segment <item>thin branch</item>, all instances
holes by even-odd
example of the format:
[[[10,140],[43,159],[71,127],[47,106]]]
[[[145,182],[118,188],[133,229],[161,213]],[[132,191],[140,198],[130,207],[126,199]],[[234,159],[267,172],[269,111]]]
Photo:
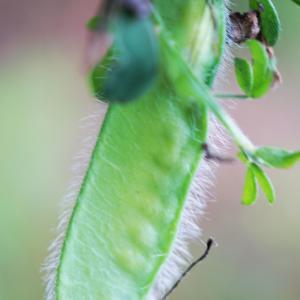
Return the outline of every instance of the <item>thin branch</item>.
[[[241,94],[217,94],[213,95],[217,98],[222,99],[232,99],[247,100],[251,100],[247,95]]]
[[[209,253],[214,242],[212,238],[211,238],[207,241],[206,245],[206,249],[202,256],[200,257],[196,260],[182,273],[180,277],[171,288],[164,296],[162,299],[162,300],[166,300],[170,294],[174,291],[183,280],[192,270],[195,266],[196,266],[207,257]]]

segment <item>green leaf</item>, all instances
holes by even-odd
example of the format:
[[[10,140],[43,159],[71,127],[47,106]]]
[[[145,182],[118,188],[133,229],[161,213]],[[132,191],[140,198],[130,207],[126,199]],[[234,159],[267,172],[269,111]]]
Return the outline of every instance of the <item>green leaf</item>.
[[[267,199],[270,204],[274,203],[276,199],[275,191],[272,183],[270,179],[263,169],[261,169],[258,165],[254,164],[252,164],[251,167],[258,182]]]
[[[259,98],[265,94],[270,88],[272,84],[273,78],[273,72],[270,67],[271,67],[270,59],[266,50],[263,44],[256,40],[250,40],[246,42],[247,46],[248,46],[252,56],[253,62],[253,84],[251,94],[252,98]]]
[[[252,88],[253,82],[253,71],[252,66],[247,60],[240,58],[235,58],[234,62],[235,66],[235,71],[237,80],[240,87],[243,90],[248,97],[249,95],[250,97]]]
[[[300,151],[289,151],[284,149],[268,147],[260,147],[262,148],[258,148],[255,152],[255,155],[264,161],[268,166],[278,168],[289,168],[296,164],[300,159]]]
[[[274,74],[269,69],[265,74],[264,80],[259,83],[258,85],[253,86],[252,95],[253,98],[257,99],[262,97],[263,96],[271,89],[274,77]]]
[[[239,58],[235,58],[235,70],[238,82],[241,89],[245,92],[246,96],[256,99],[261,97],[271,88],[273,80],[274,74],[274,69],[276,69],[276,61],[269,58],[268,54],[264,45],[260,42],[256,40],[248,40],[246,43],[252,56],[252,65],[246,60]]]
[[[99,16],[95,16],[93,17],[89,20],[88,20],[86,24],[86,28],[91,31],[95,31],[98,30],[101,24],[101,17]]]
[[[293,2],[299,5],[300,5],[300,0],[292,0]]]
[[[250,205],[254,204],[257,198],[257,184],[254,172],[251,167],[250,165],[247,170],[245,179],[243,196],[242,197],[242,204],[250,206]]]
[[[91,80],[94,91],[98,99],[110,102],[127,102],[141,97],[152,85],[158,73],[159,57],[158,43],[156,34],[150,17],[144,18],[133,18],[124,14],[119,14],[112,24],[112,30],[115,37],[109,64],[107,60],[102,62],[92,71]]]
[[[281,26],[279,17],[276,9],[272,1],[270,0],[250,0],[250,8],[255,10],[260,11],[261,20],[262,32],[267,42],[270,46],[274,46],[279,38],[279,34],[281,30]],[[262,6],[262,9],[259,7]]]

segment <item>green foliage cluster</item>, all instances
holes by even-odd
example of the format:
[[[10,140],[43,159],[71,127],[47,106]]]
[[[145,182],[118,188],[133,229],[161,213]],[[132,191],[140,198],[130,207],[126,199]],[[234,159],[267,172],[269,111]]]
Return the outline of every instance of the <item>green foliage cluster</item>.
[[[264,170],[259,165],[274,168],[281,168],[283,169],[291,167],[300,159],[300,151],[294,151],[296,152],[288,151],[283,149],[267,147],[260,147],[255,150],[254,155],[250,157],[245,154],[241,152],[239,155],[241,160],[245,162],[247,166],[247,170],[245,182],[245,186],[243,195],[242,199],[242,203],[246,205],[251,205],[256,202],[257,194],[257,182],[260,186],[270,204],[274,202],[276,198],[274,188],[268,176]]]
[[[252,63],[242,58],[235,58],[234,62],[237,81],[245,96],[254,99],[260,98],[268,92],[276,80],[277,72],[276,60],[273,53],[272,47],[277,43],[281,29],[280,19],[277,11],[271,0],[250,0],[250,9],[256,10],[259,14],[261,33],[258,40],[247,40],[246,45],[249,49],[252,56]],[[294,165],[300,158],[300,151],[293,152],[282,149],[267,147],[261,147],[249,152],[243,150],[242,148],[239,157],[247,164],[247,170],[242,201],[243,204],[248,205],[255,203],[257,196],[257,182],[260,185],[269,203],[273,203],[276,199],[274,188],[267,174],[260,166],[279,168],[288,168]],[[300,4],[299,0],[292,0],[298,4]]]

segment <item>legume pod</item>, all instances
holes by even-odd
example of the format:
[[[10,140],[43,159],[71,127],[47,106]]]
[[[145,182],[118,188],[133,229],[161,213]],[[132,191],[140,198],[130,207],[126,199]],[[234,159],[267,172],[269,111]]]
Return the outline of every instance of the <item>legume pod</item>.
[[[59,258],[55,280],[49,294],[49,299],[68,300],[100,299],[105,300],[130,300],[160,297],[162,291],[153,291],[161,270],[170,256],[181,221],[183,211],[194,175],[203,156],[203,145],[207,138],[208,115],[206,107],[192,97],[181,97],[182,93],[177,93],[178,89],[184,89],[182,77],[165,44],[165,38],[170,39],[198,78],[211,85],[222,55],[225,37],[225,9],[223,0],[154,0],[153,7],[164,23],[164,29],[154,20],[160,51],[160,64],[157,78],[149,90],[139,99],[125,103],[111,103],[107,112],[90,160],[89,166],[68,225]]]

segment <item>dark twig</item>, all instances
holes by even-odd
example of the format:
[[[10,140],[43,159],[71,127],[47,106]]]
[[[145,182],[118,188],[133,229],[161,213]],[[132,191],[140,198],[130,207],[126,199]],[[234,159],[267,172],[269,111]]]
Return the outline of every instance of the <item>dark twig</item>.
[[[232,163],[236,161],[235,158],[229,157],[223,157],[216,154],[212,153],[208,145],[209,144],[205,144],[207,143],[203,144],[203,149],[205,152],[205,158],[206,160],[210,160],[215,161],[221,163]]]
[[[219,99],[228,99],[233,100],[231,99],[245,100],[249,100],[249,96],[242,94],[216,94],[213,96]]]
[[[200,257],[196,260],[182,273],[180,277],[171,288],[164,296],[162,299],[162,300],[166,300],[169,295],[174,291],[183,280],[187,274],[188,275],[192,270],[192,269],[207,257],[214,242],[212,238],[211,238],[207,241],[206,245],[206,249],[202,256]]]

